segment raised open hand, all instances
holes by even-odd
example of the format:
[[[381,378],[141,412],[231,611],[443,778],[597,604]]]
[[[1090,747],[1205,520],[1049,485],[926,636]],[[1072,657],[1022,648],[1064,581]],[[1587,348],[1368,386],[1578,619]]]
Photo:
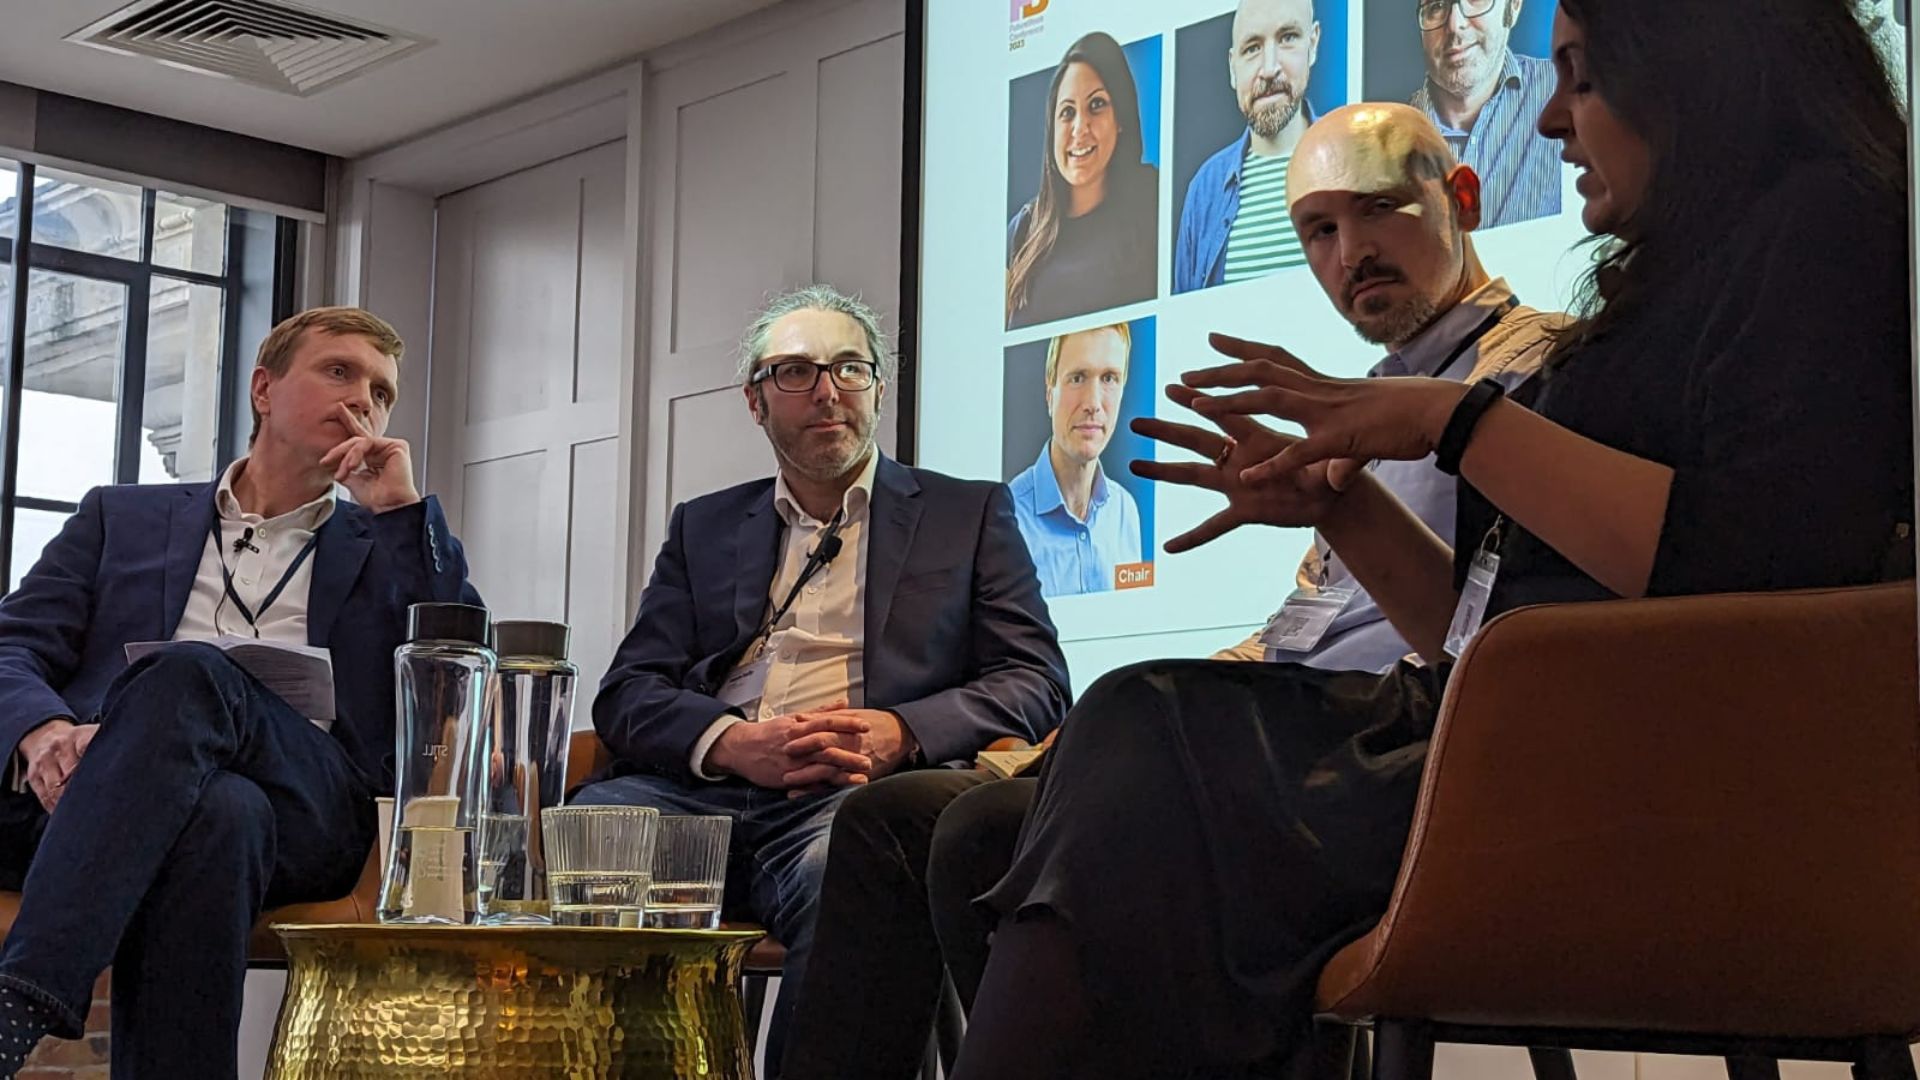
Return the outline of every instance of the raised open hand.
[[[1432,453],[1449,417],[1467,388],[1460,384],[1433,378],[1336,379],[1320,374],[1280,347],[1214,334],[1209,342],[1217,351],[1237,362],[1191,372],[1182,377],[1185,386],[1199,390],[1246,388],[1236,393],[1196,396],[1191,408],[1222,426],[1228,417],[1271,416],[1299,424],[1306,434],[1263,461],[1249,467],[1245,479],[1254,483],[1274,481],[1331,462],[1330,485],[1342,491],[1356,472],[1372,460],[1421,460]]]
[[[1161,482],[1206,488],[1227,496],[1227,507],[1166,543],[1166,550],[1173,555],[1201,546],[1243,525],[1315,526],[1341,494],[1329,481],[1325,464],[1266,479],[1249,479],[1249,470],[1281,455],[1301,440],[1273,430],[1243,414],[1223,413],[1213,419],[1220,431],[1147,417],[1135,419],[1130,426],[1138,434],[1197,453],[1208,461],[1196,462],[1132,461],[1130,468],[1137,475]],[[1190,387],[1168,386],[1167,396],[1176,403],[1193,409],[1205,396]]]

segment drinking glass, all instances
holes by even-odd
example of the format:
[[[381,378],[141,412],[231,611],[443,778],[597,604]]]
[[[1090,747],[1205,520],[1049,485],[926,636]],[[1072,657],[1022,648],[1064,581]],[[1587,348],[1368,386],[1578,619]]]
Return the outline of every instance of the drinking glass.
[[[669,815],[661,817],[652,860],[652,879],[647,899],[644,925],[652,929],[717,929],[720,922],[731,819],[724,816]]]
[[[549,807],[541,811],[552,922],[564,926],[640,927],[646,904],[659,813],[649,808],[610,806]]]

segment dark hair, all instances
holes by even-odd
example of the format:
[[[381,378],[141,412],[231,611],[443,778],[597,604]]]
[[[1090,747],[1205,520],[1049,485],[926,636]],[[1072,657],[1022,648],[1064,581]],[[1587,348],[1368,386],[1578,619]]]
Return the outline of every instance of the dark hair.
[[[1092,32],[1075,41],[1055,69],[1048,91],[1044,128],[1041,181],[1035,197],[1025,206],[1024,234],[1007,266],[1006,313],[1008,319],[1026,304],[1035,268],[1049,255],[1057,239],[1066,196],[1054,160],[1054,117],[1060,86],[1071,64],[1085,63],[1099,75],[1110,96],[1119,127],[1118,142],[1108,170],[1108,198],[1117,184],[1133,182],[1145,163],[1138,89],[1121,45],[1106,32]]]
[[[1756,0],[1730,13],[1724,0],[1560,0],[1563,12],[1584,29],[1588,75],[1594,90],[1650,147],[1652,172],[1637,209],[1615,238],[1606,239],[1582,292],[1583,317],[1557,343],[1550,364],[1631,316],[1686,275],[1708,265],[1745,212],[1799,161],[1839,161],[1858,182],[1903,203],[1907,190],[1906,123],[1887,73],[1848,0]]]

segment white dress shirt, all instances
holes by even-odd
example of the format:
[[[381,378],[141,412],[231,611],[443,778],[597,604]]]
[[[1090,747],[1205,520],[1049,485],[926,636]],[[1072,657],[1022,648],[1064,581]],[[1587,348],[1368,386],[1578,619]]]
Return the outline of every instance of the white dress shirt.
[[[847,709],[864,706],[863,652],[870,503],[879,455],[875,451],[855,483],[843,494],[840,555],[817,571],[763,641],[750,648],[729,674],[744,672],[765,657],[769,666],[762,694],[737,706],[748,720],[760,721],[845,701]],[[811,517],[793,496],[782,473],[775,478],[774,506],[785,527],[780,562],[772,580],[766,612],[770,614],[786,597],[830,523]],[[708,780],[722,779],[703,770],[706,756],[724,731],[745,719],[728,712],[716,719],[694,746],[690,763],[695,776]]]
[[[209,640],[224,636],[248,637],[303,646],[308,644],[307,612],[315,559],[311,552],[289,576],[287,570],[334,512],[342,490],[334,484],[319,498],[270,519],[243,510],[232,488],[247,463],[245,457],[231,465],[222,476],[215,495],[219,542],[209,535],[174,641]],[[223,568],[232,575],[233,590],[256,619],[251,623],[227,594]],[[264,613],[260,607],[285,577],[285,586]],[[331,722],[313,721],[325,730]]]

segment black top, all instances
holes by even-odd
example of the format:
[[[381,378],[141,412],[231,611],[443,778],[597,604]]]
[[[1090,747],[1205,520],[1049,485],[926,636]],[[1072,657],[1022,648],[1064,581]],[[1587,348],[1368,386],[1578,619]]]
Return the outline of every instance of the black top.
[[[1157,295],[1158,169],[1144,165],[1128,170],[1120,170],[1106,200],[1082,218],[1062,218],[1054,248],[1034,267],[1025,306],[1011,314],[1008,329],[1027,327],[1152,299]],[[1008,226],[1008,264],[1024,242],[1031,219],[1031,204],[1022,207]]]
[[[1549,419],[1599,442],[1676,469],[1648,592],[1653,596],[1864,584],[1883,579],[1899,524],[1913,519],[1912,405],[1908,281],[1908,207],[1899,194],[1877,190],[1835,161],[1801,164],[1755,204],[1720,252],[1703,253],[1690,277],[1665,300],[1526,383],[1514,397]],[[1502,560],[1488,614],[1527,604],[1612,598],[1614,594],[1510,520],[1503,529]],[[1457,584],[1497,516],[1487,500],[1462,482],[1455,549]]]

